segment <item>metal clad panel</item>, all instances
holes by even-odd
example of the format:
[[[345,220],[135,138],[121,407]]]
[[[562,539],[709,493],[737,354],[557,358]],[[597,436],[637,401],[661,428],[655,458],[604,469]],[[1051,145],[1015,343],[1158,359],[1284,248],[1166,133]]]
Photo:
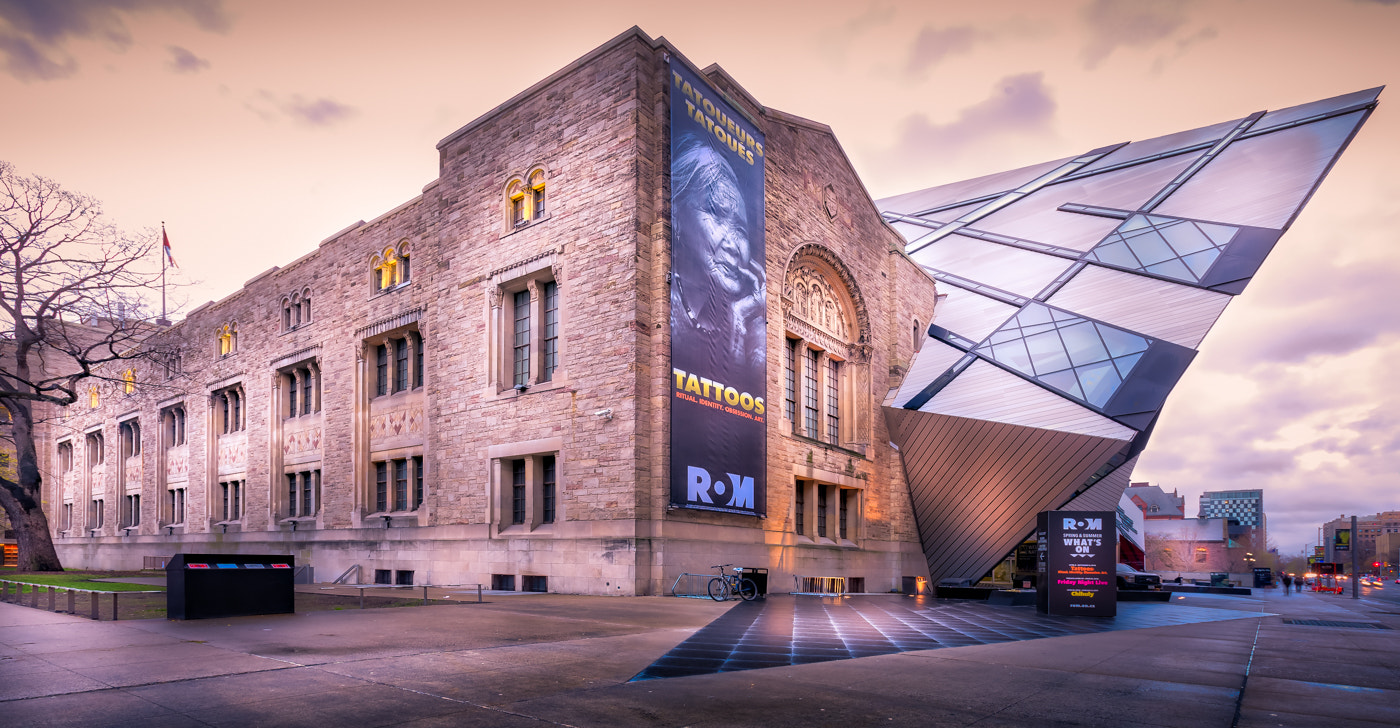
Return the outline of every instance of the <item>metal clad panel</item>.
[[[1209,142],[1215,142],[1222,138],[1242,120],[1241,118],[1195,129],[1131,143],[1113,152],[1085,168],[1085,172],[1133,160]]]
[[[1161,214],[1282,230],[1307,198],[1347,140],[1364,119],[1366,111],[1359,112],[1234,142],[1155,209]]]
[[[1378,87],[1338,96],[1269,112],[1255,125],[1254,129],[1265,129],[1331,111],[1339,110],[1357,104],[1376,101],[1382,87]]]
[[[1017,313],[1016,307],[986,296],[952,285],[939,285],[939,291],[947,295],[935,309],[934,324],[974,341],[979,342]]]
[[[917,353],[894,398],[888,402],[888,406],[902,407],[913,397],[918,394],[930,383],[960,359],[965,354],[960,350],[937,339],[926,338],[921,350]]]
[[[1132,473],[1138,458],[1135,456],[1083,492],[1056,510],[1115,510],[1131,479]]]
[[[911,490],[918,493],[915,509],[932,576],[935,580],[952,576],[979,576],[989,570],[1033,529],[1036,513],[1064,500],[1077,486],[1123,445],[1115,440],[904,411],[891,418],[899,423],[890,429],[904,441],[898,443],[905,456],[922,464],[906,469]]]
[[[995,193],[1010,191],[1076,158],[1074,156],[1013,170],[988,175],[981,177],[916,191],[879,200],[875,203],[880,210],[911,214],[932,208]]]
[[[1069,455],[1054,467],[1027,473],[1020,483],[1026,484],[1014,494],[1001,493],[990,505],[1002,504],[1001,509],[987,514],[978,526],[989,534],[985,545],[978,549],[957,548],[958,544],[948,544],[939,555],[948,575],[982,574],[990,570],[1033,530],[1037,513],[1050,508],[1052,504],[1063,500],[1114,451],[1114,447],[1087,442],[1082,444],[1055,444],[1054,453]]]
[[[1196,349],[1232,297],[1228,295],[1097,266],[1090,264],[1047,301],[1051,305],[1148,336]]]
[[[911,255],[912,259],[921,265],[949,272],[973,281],[1026,297],[1034,296],[1072,264],[1070,260],[953,234]],[[1120,223],[1116,220],[1108,219],[1111,229]],[[1085,219],[1090,216],[1074,215]],[[1091,218],[1098,221],[1106,218]]]
[[[972,228],[1085,251],[1094,246],[1119,225],[1122,221],[1097,216],[1057,211],[1060,205],[1072,203],[1131,210],[1137,209],[1165,186],[1201,154],[1197,153],[1148,162],[1124,169],[1048,186],[973,224]],[[954,267],[951,272],[962,273]]]
[[[982,419],[1010,424],[1050,429],[1129,441],[1137,432],[1072,401],[984,361],[975,362],[921,408],[921,412]]]

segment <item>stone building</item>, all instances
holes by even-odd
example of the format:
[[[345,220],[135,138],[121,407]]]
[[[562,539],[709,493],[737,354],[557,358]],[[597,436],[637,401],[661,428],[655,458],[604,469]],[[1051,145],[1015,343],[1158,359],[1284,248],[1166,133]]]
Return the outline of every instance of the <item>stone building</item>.
[[[768,569],[774,591],[812,584],[801,577],[841,577],[847,591],[907,590],[920,580],[972,585],[1027,545],[1041,511],[1114,511],[1170,393],[1226,305],[1245,288],[1377,104],[1376,88],[1147,140],[1106,146],[1024,168],[872,201],[829,128],[764,106],[716,65],[701,73],[674,48],[633,28],[441,140],[439,177],[398,208],[334,234],[309,255],[259,275],[225,299],[199,307],[149,341],[179,355],[108,376],[46,431],[47,498],[62,556],[69,565],[132,568],[174,552],[290,553],[324,580],[358,570],[361,579],[604,594],[664,594],[682,574],[709,572],[717,562]]]
[[[669,495],[670,277],[668,59],[679,51],[632,28],[442,140],[439,175],[418,196],[368,222],[357,222],[322,242],[314,252],[258,275],[226,298],[200,306],[153,339],[180,351],[165,363],[117,373],[59,416],[47,453],[46,496],[60,554],[68,566],[128,568],[177,552],[290,553],[326,581],[358,566],[364,580],[443,584],[486,583],[502,588],[630,595],[664,593],[681,572],[708,572],[716,562],[768,568],[775,589],[787,589],[794,576],[841,576],[856,590],[888,591],[927,573],[899,460],[878,410],[887,390],[910,363],[921,322],[932,320],[936,284],[903,253],[903,240],[885,223],[828,127],[764,107],[716,66],[703,75],[766,136],[767,389],[774,403],[785,389],[785,355],[799,350],[798,377],[821,394],[811,403],[834,428],[810,431],[776,404],[767,423],[767,510],[762,517],[674,508]]]

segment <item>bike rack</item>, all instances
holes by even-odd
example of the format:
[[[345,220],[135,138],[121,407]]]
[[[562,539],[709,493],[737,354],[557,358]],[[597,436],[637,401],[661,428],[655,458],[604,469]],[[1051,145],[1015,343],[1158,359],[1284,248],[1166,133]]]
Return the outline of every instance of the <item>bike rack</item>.
[[[709,579],[716,578],[716,574],[710,573],[702,574],[682,573],[677,577],[670,590],[672,596],[690,598],[709,599],[708,590]]]

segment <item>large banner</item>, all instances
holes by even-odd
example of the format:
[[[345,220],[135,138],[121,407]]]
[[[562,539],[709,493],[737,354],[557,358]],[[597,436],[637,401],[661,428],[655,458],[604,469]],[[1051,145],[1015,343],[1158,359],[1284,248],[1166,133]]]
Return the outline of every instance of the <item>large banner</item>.
[[[764,235],[764,172],[763,135],[682,61],[670,59],[672,276],[671,280],[672,386],[671,415],[671,503],[676,506],[762,516],[766,514],[766,285]]]

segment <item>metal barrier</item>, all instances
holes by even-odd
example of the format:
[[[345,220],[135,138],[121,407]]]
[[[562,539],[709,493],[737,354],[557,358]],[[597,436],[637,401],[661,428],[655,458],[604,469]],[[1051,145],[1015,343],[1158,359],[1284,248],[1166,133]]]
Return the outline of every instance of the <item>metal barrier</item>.
[[[170,556],[144,556],[142,570],[165,570],[167,564],[172,557]]]
[[[69,587],[59,587],[18,581],[0,580],[0,601],[7,602],[38,609],[40,588],[47,588],[47,612],[63,612],[76,615],[76,593],[90,593],[90,618],[95,621],[100,620],[99,606],[100,602],[99,595],[112,594],[112,621],[118,621],[119,594],[161,594],[166,593],[158,590],[140,591],[126,591],[122,592],[81,589]],[[56,596],[58,591],[67,592],[67,610],[56,609]],[[29,604],[25,605],[23,587],[31,587]],[[10,584],[15,584],[14,599],[10,598]]]
[[[846,577],[840,577],[804,576],[794,575],[795,585],[794,594],[803,595],[837,596],[847,594]]]
[[[690,598],[698,598],[709,599],[708,586],[710,579],[718,578],[716,574],[700,574],[682,573],[677,577],[670,590],[672,596]]]

